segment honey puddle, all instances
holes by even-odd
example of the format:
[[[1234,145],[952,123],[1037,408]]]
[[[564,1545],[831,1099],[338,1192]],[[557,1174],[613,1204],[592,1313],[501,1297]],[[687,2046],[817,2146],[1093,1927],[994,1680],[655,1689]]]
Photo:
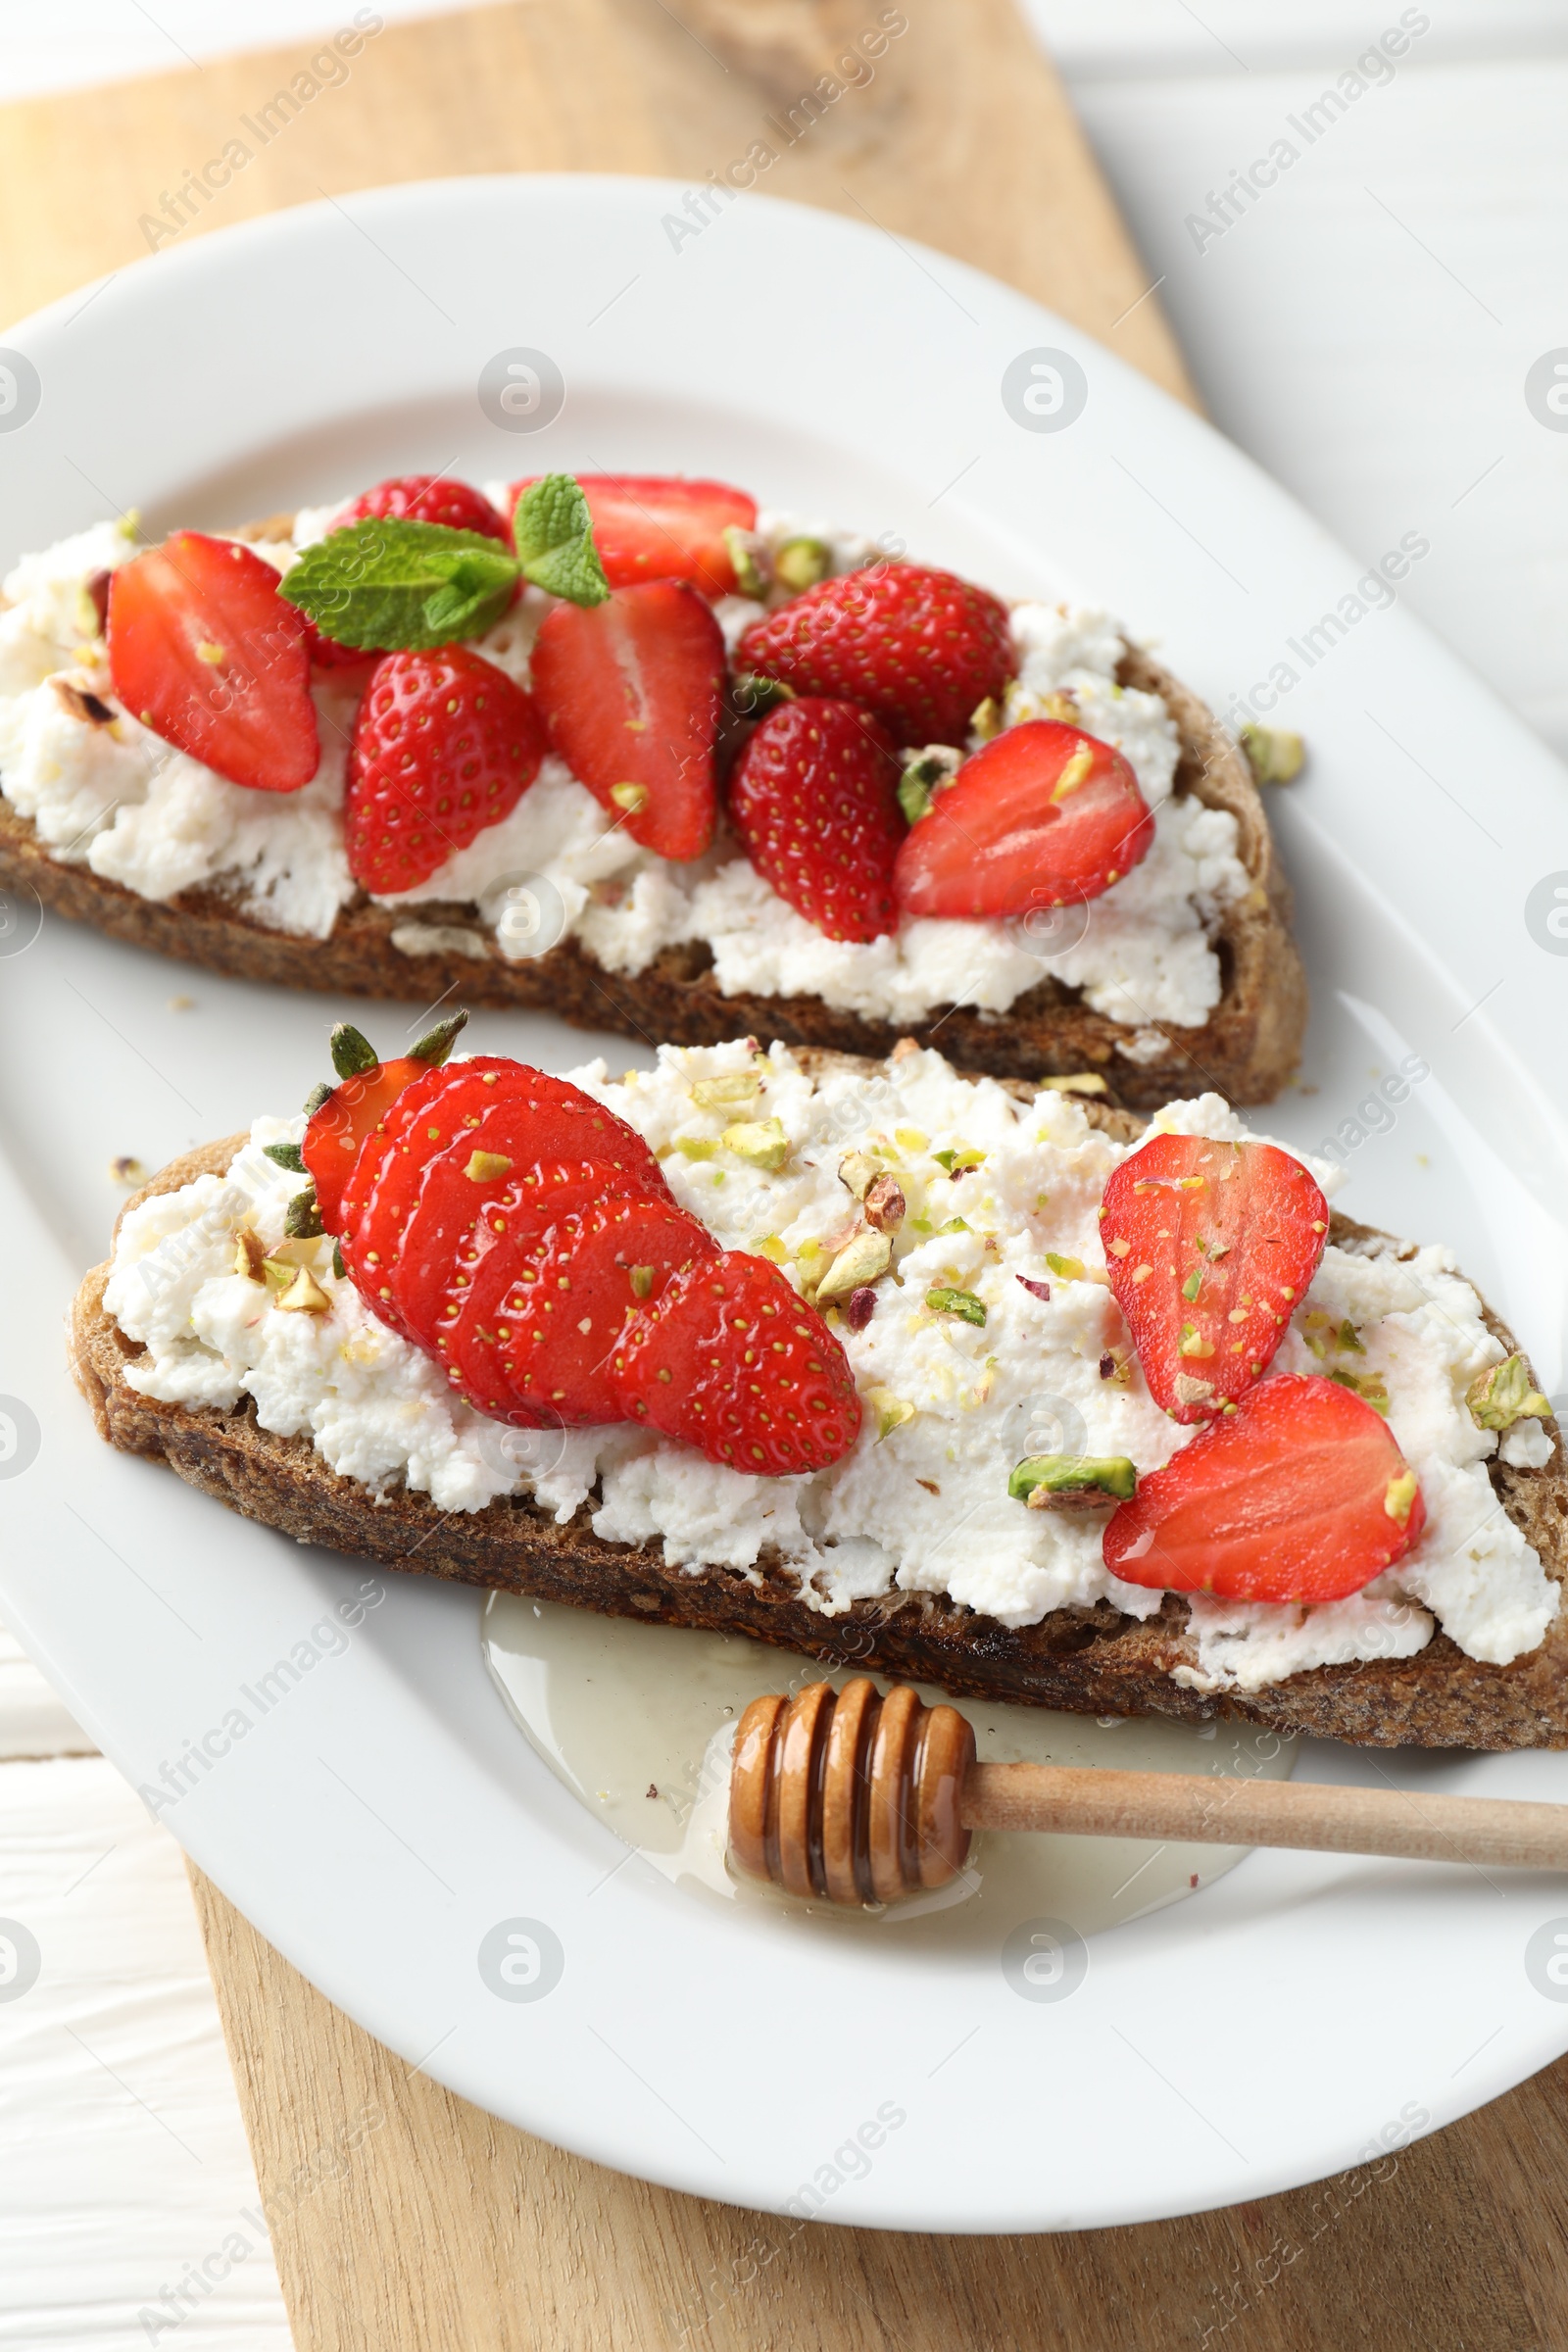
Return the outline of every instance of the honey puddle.
[[[950,1886],[898,1905],[853,1912],[802,1902],[731,1875],[724,1858],[729,1754],[736,1723],[752,1697],[825,1679],[840,1687],[854,1675],[741,1637],[686,1632],[492,1592],[482,1617],[482,1642],[488,1669],[532,1747],[586,1807],[671,1883],[702,1899],[756,1902],[858,1932],[872,1926],[948,1949],[995,1943],[1017,1924],[1070,1929],[1080,1938],[1177,1901],[1232,1870],[1248,1848],[1014,1833],[977,1833],[966,1872]],[[1086,1717],[1026,1707],[948,1699],[970,1719],[982,1762],[1024,1761],[1219,1776],[1288,1778],[1294,1765],[1294,1742],[1247,1726]],[[1060,1959],[1049,1936],[1030,1939],[1052,1950],[1047,1971]],[[921,1684],[921,1698],[936,1704],[946,1694]]]

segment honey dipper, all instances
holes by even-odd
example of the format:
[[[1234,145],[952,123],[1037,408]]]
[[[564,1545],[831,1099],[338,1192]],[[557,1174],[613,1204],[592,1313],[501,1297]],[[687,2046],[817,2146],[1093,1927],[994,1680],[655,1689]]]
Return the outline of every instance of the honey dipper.
[[[889,1902],[947,1884],[964,1868],[974,1829],[1023,1830],[1568,1869],[1568,1805],[1472,1798],[1384,1788],[977,1761],[974,1732],[951,1705],[926,1706],[908,1687],[880,1696],[871,1681],[857,1678],[836,1693],[827,1682],[753,1700],[738,1724],[730,1778],[729,1846],[737,1869],[801,1896],[853,1906]]]

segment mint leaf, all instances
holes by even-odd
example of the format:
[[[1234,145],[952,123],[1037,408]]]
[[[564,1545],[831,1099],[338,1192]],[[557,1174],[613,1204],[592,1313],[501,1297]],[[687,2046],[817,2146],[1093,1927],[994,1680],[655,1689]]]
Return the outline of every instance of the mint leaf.
[[[365,518],[309,547],[279,582],[279,593],[305,612],[334,642],[367,650],[428,650],[454,640],[481,635],[504,614],[519,566],[496,540],[481,534],[406,519]]]
[[[514,516],[514,540],[524,576],[533,584],[575,604],[592,607],[609,599],[611,591],[594,542],[587,501],[576,480],[569,474],[551,474],[534,481],[518,498]]]

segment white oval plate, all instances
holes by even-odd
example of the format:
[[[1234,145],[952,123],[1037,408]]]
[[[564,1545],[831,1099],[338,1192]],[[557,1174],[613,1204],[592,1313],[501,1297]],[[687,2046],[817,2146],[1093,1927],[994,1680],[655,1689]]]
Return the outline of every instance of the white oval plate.
[[[1525,1963],[1530,1936],[1568,1910],[1560,1884],[1468,1870],[1260,1853],[1197,1899],[1093,1940],[1087,1977],[1065,2000],[1021,1999],[996,1960],[944,1962],[742,1911],[722,1919],[639,1871],[522,1743],[481,1669],[475,1592],[394,1576],[352,1631],[326,1614],[367,1581],[359,1565],[298,1548],[98,1443],[63,1366],[61,1321],[79,1271],[102,1254],[115,1202],[105,1162],[129,1150],[148,1163],[303,1096],[340,1005],[212,980],[54,920],[0,959],[0,1215],[7,1270],[0,1393],[21,1402],[23,1442],[2,1467],[4,1610],[132,1783],[188,1782],[160,1817],[284,1954],[369,2031],[469,2099],[590,2157],[681,2188],[762,2207],[899,2228],[1001,2231],[1140,2221],[1252,2197],[1323,2175],[1494,2097],[1568,2047],[1568,1990]],[[1287,661],[1301,673],[1279,714],[1310,739],[1310,776],[1274,800],[1316,990],[1307,1082],[1267,1119],[1300,1143],[1355,1134],[1348,1206],[1367,1219],[1448,1242],[1560,1383],[1566,1191],[1562,947],[1524,902],[1568,863],[1568,798],[1561,769],[1453,660],[1397,610],[1370,610],[1311,667],[1292,652],[1364,570],[1213,432],[1052,315],[946,258],[820,214],[749,197],[677,241],[684,190],[636,180],[539,177],[411,186],[291,212],[174,249],[8,333],[39,374],[37,415],[0,439],[2,559],[128,505],[154,524],[235,521],[422,465],[482,478],[558,466],[714,471],[779,504],[846,520],[1011,593],[1079,587],[1103,597],[1217,706]],[[1322,1746],[1299,1774],[1524,1795],[1568,1795],[1560,1757],[1375,1756]],[[532,434],[500,429],[478,407],[480,370],[518,347],[549,355],[565,384],[560,417]],[[1042,349],[1076,359],[1088,398],[1064,429],[1026,429],[1003,403],[1004,371]],[[512,1920],[543,1923],[563,1969],[547,1998],[498,1998],[480,1975],[482,1939]],[[554,1022],[488,1015],[477,1039],[565,1068],[597,1048]],[[1396,1114],[1355,1108],[1404,1053],[1432,1067]],[[417,1007],[361,1016],[387,1042]]]

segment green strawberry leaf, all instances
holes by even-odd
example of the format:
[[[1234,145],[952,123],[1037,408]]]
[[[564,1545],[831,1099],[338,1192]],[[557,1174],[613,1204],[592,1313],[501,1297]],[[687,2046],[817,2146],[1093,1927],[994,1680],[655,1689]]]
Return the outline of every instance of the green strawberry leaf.
[[[579,606],[593,606],[608,600],[611,591],[594,542],[587,501],[576,480],[569,474],[549,474],[534,482],[518,497],[514,517],[514,545],[524,576],[533,584]]]
[[[520,567],[499,543],[486,535],[412,520],[368,517],[348,526],[307,549],[279,583],[279,594],[305,612],[333,642],[367,650],[428,650],[456,640],[482,635],[505,612]]]

